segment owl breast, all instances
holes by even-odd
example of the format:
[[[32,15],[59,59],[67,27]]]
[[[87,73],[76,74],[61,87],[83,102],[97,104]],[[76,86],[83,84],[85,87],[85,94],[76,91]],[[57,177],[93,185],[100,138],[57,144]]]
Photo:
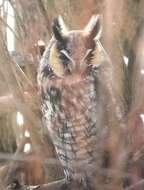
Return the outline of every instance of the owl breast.
[[[54,83],[50,83],[51,85],[47,91],[45,97],[48,97],[44,100],[43,107],[44,115],[46,120],[47,126],[49,130],[55,146],[57,154],[63,166],[68,173],[69,176],[74,177],[82,176],[90,170],[91,171],[95,164],[99,162],[97,156],[96,152],[98,152],[100,148],[98,144],[100,136],[100,126],[98,118],[101,113],[100,107],[98,103],[98,99],[99,97],[97,83],[93,76],[89,76],[75,81],[76,78],[73,78],[72,83],[66,82],[62,82],[58,85],[56,85],[56,80]]]

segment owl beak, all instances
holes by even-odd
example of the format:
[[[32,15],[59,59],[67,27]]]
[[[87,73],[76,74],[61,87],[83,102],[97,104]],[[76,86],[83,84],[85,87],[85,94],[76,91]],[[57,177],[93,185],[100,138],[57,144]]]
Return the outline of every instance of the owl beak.
[[[75,62],[72,62],[68,64],[68,68],[71,73],[75,71],[76,70],[76,66]]]

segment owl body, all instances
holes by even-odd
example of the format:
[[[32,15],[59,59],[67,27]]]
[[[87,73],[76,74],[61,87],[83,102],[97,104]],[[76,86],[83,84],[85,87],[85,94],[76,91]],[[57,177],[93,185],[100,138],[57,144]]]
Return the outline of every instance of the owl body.
[[[38,73],[38,81],[40,88],[42,103],[42,109],[46,124],[56,150],[58,157],[62,164],[67,177],[72,178],[82,178],[85,176],[91,175],[101,164],[101,157],[102,147],[104,143],[106,124],[104,123],[105,111],[106,108],[101,91],[99,75],[99,62],[96,61],[97,43],[97,39],[101,30],[98,16],[93,16],[92,18],[84,30],[80,31],[74,31],[68,32],[61,18],[56,19],[53,24],[53,30],[54,36],[50,42],[45,52],[41,61]]]

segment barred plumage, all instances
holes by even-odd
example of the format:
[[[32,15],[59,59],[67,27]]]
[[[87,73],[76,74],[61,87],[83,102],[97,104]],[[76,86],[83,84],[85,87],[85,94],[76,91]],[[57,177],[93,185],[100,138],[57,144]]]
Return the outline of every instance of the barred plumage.
[[[42,58],[38,72],[38,83],[39,83],[42,100],[42,107],[45,120],[57,153],[60,160],[66,172],[66,175],[70,178],[79,178],[81,179],[92,174],[100,164],[101,160],[101,153],[105,135],[106,125],[104,120],[106,109],[103,95],[101,92],[101,88],[99,76],[99,68],[102,63],[102,57],[97,58],[99,55],[99,40],[101,31],[100,16],[93,16],[84,30],[78,31],[79,30],[69,32],[64,25],[64,23],[61,17],[54,20],[53,25],[53,30],[54,36],[51,40]]]

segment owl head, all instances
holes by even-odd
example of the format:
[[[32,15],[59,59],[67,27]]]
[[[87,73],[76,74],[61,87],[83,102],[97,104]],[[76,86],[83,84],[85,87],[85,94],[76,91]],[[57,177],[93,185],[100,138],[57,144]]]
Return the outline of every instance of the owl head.
[[[95,67],[95,68],[99,66],[101,61],[97,61],[99,46],[98,48],[98,43],[101,36],[102,30],[102,22],[101,24],[102,19],[101,16],[97,15],[93,15],[87,25],[81,30],[68,30],[61,16],[58,17],[53,20],[52,24],[52,28],[53,34],[55,41],[54,45],[51,47],[50,56],[50,60],[49,62],[51,67],[56,74],[60,76],[72,75],[75,73],[84,74],[91,67]]]

